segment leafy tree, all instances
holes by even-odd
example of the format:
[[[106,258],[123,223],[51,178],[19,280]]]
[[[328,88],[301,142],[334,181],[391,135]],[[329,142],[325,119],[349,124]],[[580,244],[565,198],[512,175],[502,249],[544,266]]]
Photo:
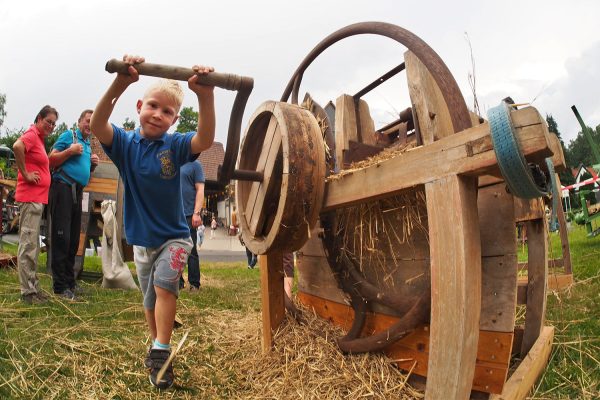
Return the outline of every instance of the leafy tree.
[[[0,93],[0,127],[3,125],[4,119],[6,116],[5,106],[6,102],[6,95],[2,93]]]
[[[576,167],[582,164],[588,166],[599,164],[600,160],[596,160],[593,155],[592,151],[587,140],[582,132],[579,132],[576,138],[569,143],[567,152],[569,165]],[[600,142],[600,125],[593,129],[589,128],[593,141],[597,147]]]
[[[126,131],[133,130],[135,129],[136,125],[135,121],[129,119],[129,117],[126,117],[125,120],[122,125],[123,127]]]
[[[198,122],[198,112],[194,111],[192,107],[185,107],[181,109],[177,127],[175,132],[181,132],[183,133],[197,130]]]

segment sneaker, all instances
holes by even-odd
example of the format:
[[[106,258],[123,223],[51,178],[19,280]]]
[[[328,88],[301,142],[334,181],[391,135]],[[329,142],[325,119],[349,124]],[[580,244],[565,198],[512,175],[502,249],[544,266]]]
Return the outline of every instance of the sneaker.
[[[144,366],[148,368],[152,368],[152,361],[150,357],[150,353],[152,349],[152,345],[151,344],[146,354],[144,361]]]
[[[21,295],[21,300],[25,303],[29,305],[36,304],[41,304],[46,302],[46,301],[39,298],[36,294],[37,293],[28,293],[30,294]]]
[[[73,294],[78,296],[86,294],[85,293],[85,289],[80,286],[76,284],[73,288],[70,289],[70,290]]]
[[[157,382],[157,376],[160,370],[167,361],[171,353],[170,350],[155,349],[151,349],[149,353],[150,363],[151,361],[150,373],[149,377],[151,384],[160,389],[166,389],[172,386],[174,381],[174,374],[173,370],[172,363],[169,364],[165,372],[160,381]]]
[[[41,300],[45,302],[49,300],[50,298],[47,294],[42,291],[38,291],[36,294],[36,297]]]
[[[199,290],[200,288],[193,285],[190,285],[189,292],[191,293],[195,293],[199,292]]]
[[[67,289],[61,293],[59,293],[56,295],[70,301],[77,301],[77,299],[75,295],[70,289]]]

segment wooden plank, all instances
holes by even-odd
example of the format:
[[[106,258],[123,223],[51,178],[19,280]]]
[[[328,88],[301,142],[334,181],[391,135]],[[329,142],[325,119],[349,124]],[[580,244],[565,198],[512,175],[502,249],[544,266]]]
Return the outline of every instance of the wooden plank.
[[[528,353],[540,334],[545,320],[546,300],[546,289],[548,273],[548,258],[547,225],[545,217],[543,219],[527,222],[528,248],[528,271],[527,300],[525,322],[525,328],[521,350],[521,355],[523,356]]]
[[[259,256],[259,261],[261,280],[262,325],[263,335],[263,340],[262,344],[264,353],[270,351],[273,345],[273,335],[280,325],[285,313],[284,302],[283,273],[283,260],[282,253],[273,251],[268,254]]]
[[[480,175],[498,168],[489,133],[489,125],[485,123],[439,140],[427,146],[418,147],[396,156],[365,168],[331,178],[327,181],[323,212],[352,204],[385,197],[418,185],[456,174]],[[519,142],[523,154],[530,157],[535,154],[542,156],[549,154],[547,139],[542,128],[542,121],[538,120],[536,124],[516,128]],[[526,109],[515,111],[511,115],[523,113],[529,118],[539,118],[539,114]]]
[[[525,358],[519,365],[517,369],[508,380],[501,394],[490,396],[490,400],[520,400],[525,399],[546,366],[550,355],[553,341],[554,327],[545,326],[537,340],[528,353]]]
[[[351,95],[343,94],[336,99],[335,108],[335,123],[334,127],[335,137],[335,151],[337,163],[337,169],[340,170],[344,168],[343,163],[343,153],[349,149],[349,141],[359,141],[356,115],[354,99]]]
[[[483,257],[482,264],[482,284],[481,313],[479,326],[481,330],[497,331],[502,332],[512,332],[514,328],[515,316],[515,309],[517,302],[517,256],[513,254],[511,255],[492,257]]]
[[[0,179],[0,185],[9,186],[7,187],[15,188],[16,186],[16,180],[4,179]]]
[[[559,198],[557,212],[557,217],[559,225],[559,233],[561,241],[562,257],[563,262],[566,274],[572,275],[572,264],[570,250],[569,240],[568,235],[567,224],[564,212],[562,205],[562,202]],[[557,188],[561,188],[561,183],[559,175],[555,172],[555,179]],[[561,195],[559,190],[559,196]]]
[[[410,98],[412,103],[419,106],[412,108],[416,111],[419,125],[423,140],[423,144],[428,145],[435,141],[454,133],[452,122],[449,111],[438,86],[431,74],[421,61],[410,51],[406,51],[404,55],[407,79]]]
[[[516,234],[515,236],[514,203],[513,196],[506,191],[504,182],[479,189],[477,202],[480,225],[481,241],[481,248],[482,256],[492,256],[515,255],[517,251]]]
[[[281,147],[282,140],[277,119],[273,115],[270,120],[263,144],[256,170],[263,173],[263,181],[259,182],[252,182],[250,192],[246,206],[245,213],[246,217],[249,222],[250,231],[256,236],[257,232],[262,228],[266,218],[263,205],[271,180],[274,165]]]
[[[544,218],[545,216],[543,201],[541,198],[529,199],[523,199],[514,197],[515,205],[514,203],[515,211],[515,222],[522,222]]]
[[[555,171],[559,172],[566,169],[566,163],[562,147],[560,140],[556,134],[552,133],[548,136],[549,140],[550,148],[553,154],[551,158]]]
[[[573,275],[571,274],[555,274],[551,273],[548,277],[547,284],[547,289],[557,291],[564,290],[570,287],[574,284]]]
[[[374,122],[371,116],[368,104],[365,100],[359,98],[358,105],[358,118],[357,118],[360,123],[360,139],[363,144],[372,145],[376,145],[377,143],[375,132],[375,127]]]
[[[115,179],[91,177],[87,185],[84,189],[85,192],[94,192],[107,194],[114,195],[117,193],[118,180]]]
[[[431,324],[429,370],[425,399],[468,399],[473,381],[477,349],[481,300],[481,248],[478,216],[477,211],[477,178],[450,176],[425,185],[429,228],[431,269]]]
[[[513,338],[513,333],[493,332],[480,330],[477,349],[477,358],[473,383],[473,389],[493,393],[500,393],[507,376]],[[426,377],[428,373],[429,345],[429,326],[421,326],[403,338],[384,349],[384,353],[396,362],[399,367],[406,370],[411,370],[415,374]],[[351,327],[354,316],[354,312],[350,306],[321,298],[299,291],[298,296],[299,301],[313,310],[321,317],[328,320],[347,331]],[[368,313],[362,334],[369,334],[383,331],[396,322],[398,317],[377,313]]]

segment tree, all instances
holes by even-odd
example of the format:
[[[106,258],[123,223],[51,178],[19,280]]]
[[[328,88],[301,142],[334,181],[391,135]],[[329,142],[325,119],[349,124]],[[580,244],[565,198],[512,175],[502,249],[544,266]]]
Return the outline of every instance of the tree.
[[[588,142],[583,133],[580,131],[575,139],[570,141],[567,151],[570,165],[576,167],[582,164],[588,166],[599,164],[600,160],[596,160],[594,157]],[[597,147],[600,142],[600,125],[593,129],[589,128],[593,141]]]
[[[192,107],[185,107],[180,111],[179,122],[175,132],[181,132],[181,133],[193,131],[195,132],[197,130],[198,122],[198,112],[194,111]]]
[[[2,93],[0,93],[0,127],[2,127],[4,120],[4,119],[6,116],[5,106],[6,102],[6,95]]]
[[[136,125],[135,121],[129,119],[129,117],[126,117],[125,120],[122,125],[123,125],[123,129],[124,129],[127,131],[134,130],[136,126]]]

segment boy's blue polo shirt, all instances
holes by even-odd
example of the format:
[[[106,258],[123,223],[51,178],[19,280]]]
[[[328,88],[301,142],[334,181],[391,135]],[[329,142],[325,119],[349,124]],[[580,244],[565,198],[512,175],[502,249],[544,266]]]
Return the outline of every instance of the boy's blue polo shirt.
[[[91,149],[89,137],[84,140],[82,134],[78,128],[75,132],[77,136],[77,142],[83,145],[83,153],[79,155],[75,155],[70,157],[61,164],[60,169],[61,172],[80,185],[85,187],[88,183],[90,178],[91,164]],[[67,130],[61,134],[53,146],[53,149],[61,152],[69,148],[74,143],[73,136],[73,131]],[[68,181],[59,174],[53,174],[53,176],[67,183],[73,183]]]
[[[113,142],[111,148],[101,145],[118,169],[124,184],[124,220],[126,237],[129,244],[154,248],[161,246],[168,239],[189,238],[190,232],[183,211],[180,181],[180,166],[194,159],[198,155],[191,155],[191,140],[195,132],[183,134],[164,134],[160,139],[152,140],[145,139],[140,135],[139,128],[134,131],[127,131],[113,125]]]

